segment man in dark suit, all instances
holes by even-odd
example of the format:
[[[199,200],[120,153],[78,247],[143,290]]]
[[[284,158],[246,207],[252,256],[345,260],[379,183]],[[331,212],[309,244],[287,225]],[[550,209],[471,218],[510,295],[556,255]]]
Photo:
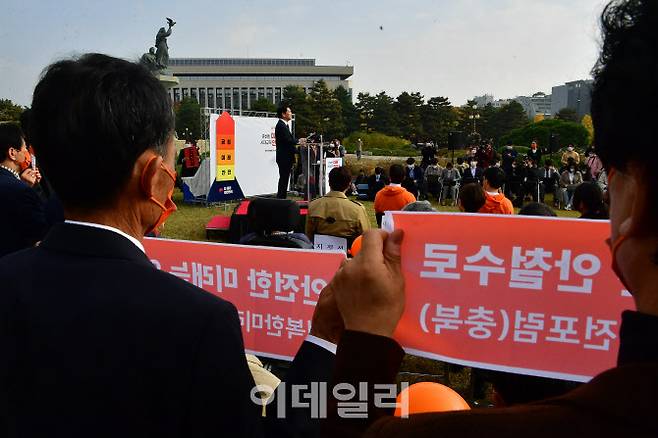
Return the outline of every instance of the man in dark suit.
[[[318,431],[307,409],[287,411],[286,421],[262,420],[261,407],[254,402],[254,381],[247,365],[238,314],[234,305],[154,267],[143,250],[142,236],[158,228],[176,207],[171,198],[175,184],[173,131],[174,119],[169,97],[159,81],[140,65],[103,55],[89,54],[74,60],[61,61],[50,66],[34,91],[32,140],[41,162],[64,206],[67,222],[54,226],[38,247],[23,250],[0,259],[0,437],[33,437],[52,436],[85,437],[148,436],[171,437],[293,435]],[[287,379],[288,384],[328,381],[333,360],[332,346],[341,334],[342,322],[320,317],[336,311],[330,294],[322,294],[314,315],[310,334],[298,352]],[[86,165],[71,172],[70,160],[82,143],[88,146]]]
[[[462,173],[462,184],[475,183],[482,184],[483,172],[482,168],[477,166],[478,162],[472,159],[469,164],[469,168],[465,169]]]
[[[378,166],[374,168],[374,173],[368,177],[367,184],[368,182],[368,200],[374,201],[376,193],[378,192],[390,183],[390,181],[383,168]]]
[[[344,418],[339,416],[335,399],[330,405],[326,436],[353,437],[428,437],[432,436],[487,437],[530,436],[536,437],[629,436],[658,437],[658,419],[655,410],[658,387],[658,236],[658,207],[656,200],[658,153],[655,147],[654,128],[651,123],[633,123],[638,114],[652,114],[653,101],[647,100],[631,113],[626,109],[637,102],[634,96],[658,94],[658,50],[656,38],[658,23],[658,4],[654,1],[614,0],[606,8],[602,16],[603,44],[600,58],[595,68],[591,107],[598,154],[609,171],[610,223],[610,241],[612,268],[633,296],[637,311],[623,311],[619,336],[620,343],[617,366],[594,377],[591,381],[560,397],[498,409],[476,409],[467,411],[417,414],[405,419],[391,417],[392,410],[375,406],[373,384],[393,384],[404,352],[392,337],[405,305],[404,282],[400,266],[402,232],[372,231],[365,233],[360,253],[338,272],[327,287],[334,293],[346,330],[338,346],[334,382],[358,385],[360,394],[363,381],[369,393],[359,396],[359,400],[368,400],[367,418]],[[630,124],[643,127],[629,131]]]
[[[557,191],[556,189],[559,181],[560,175],[554,167],[551,159],[546,159],[543,167],[540,171],[541,190],[540,197],[540,202],[544,203],[544,197],[546,193],[552,193],[556,199]]]
[[[292,111],[288,106],[283,105],[278,108],[277,113],[279,120],[275,128],[276,152],[276,160],[279,170],[279,176],[277,198],[284,199],[287,197],[287,191],[289,183],[291,170],[295,159],[296,147],[298,140],[292,135]]]
[[[415,164],[415,160],[413,157],[409,157],[406,162],[407,165],[405,169],[405,177],[401,185],[418,199],[425,197],[424,174],[423,169],[419,166]]]
[[[34,169],[28,168],[20,176],[21,164],[25,159],[27,150],[23,134],[19,126],[14,123],[1,123],[0,128],[0,204],[2,208],[2,214],[0,214],[0,229],[3,230],[3,235],[0,239],[0,257],[18,250],[32,246],[44,236],[48,228],[42,202],[38,195],[31,187],[38,183],[40,174]]]

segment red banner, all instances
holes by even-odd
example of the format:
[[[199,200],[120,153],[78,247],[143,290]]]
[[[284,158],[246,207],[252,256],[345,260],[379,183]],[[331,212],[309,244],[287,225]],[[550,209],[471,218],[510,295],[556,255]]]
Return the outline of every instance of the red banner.
[[[246,352],[268,357],[292,360],[303,340],[309,332],[313,310],[320,292],[331,279],[345,256],[339,253],[318,252],[309,250],[284,249],[160,239],[145,239],[144,244],[148,255],[155,266],[195,285],[234,304],[238,308]]]
[[[405,313],[396,333],[396,338],[410,354],[476,367],[581,381],[586,381],[596,374],[615,365],[621,312],[634,307],[633,300],[611,270],[610,251],[604,240],[609,236],[609,222],[543,217],[391,212],[385,219],[386,227],[405,230],[402,252],[402,265],[406,282],[407,299]]]
[[[402,252],[402,266],[406,281],[406,309],[395,336],[408,353],[462,365],[572,380],[584,381],[615,365],[621,312],[635,305],[610,268],[610,253],[605,241],[609,234],[609,222],[543,217],[394,212],[385,217],[385,224],[405,230]],[[156,266],[231,302],[238,308],[246,348],[249,352],[274,358],[291,359],[309,330],[313,308],[322,289],[329,281],[345,256],[336,253],[155,239],[144,239],[147,252]]]

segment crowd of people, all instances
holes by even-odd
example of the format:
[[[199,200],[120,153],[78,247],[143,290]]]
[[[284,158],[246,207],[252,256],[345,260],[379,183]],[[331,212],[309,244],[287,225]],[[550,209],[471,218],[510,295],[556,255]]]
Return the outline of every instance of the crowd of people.
[[[426,154],[423,148],[423,160],[419,166],[414,157],[407,158],[402,181],[396,181],[380,167],[376,167],[373,175],[367,175],[362,168],[355,184],[367,184],[367,198],[374,201],[382,188],[393,183],[393,187],[399,186],[418,200],[428,200],[433,198],[442,205],[463,205],[460,199],[464,193],[473,194],[472,184],[483,186],[488,197],[486,211],[505,214],[513,212],[513,207],[521,208],[528,201],[545,203],[547,194],[553,194],[553,207],[579,211],[584,218],[606,219],[606,209],[607,175],[593,145],[586,150],[586,160],[582,160],[573,145],[569,145],[561,155],[561,166],[556,168],[550,158],[543,158],[537,142],[533,141],[525,156],[520,154],[508,143],[498,155],[489,141],[468,150],[466,155],[457,159],[456,163],[449,161],[443,167],[436,156],[436,149],[428,149],[433,152]],[[506,207],[493,207],[496,200]],[[396,179],[400,166],[395,165]],[[377,214],[385,211],[375,207]],[[472,207],[465,211],[473,211]],[[394,170],[392,165],[389,173]]]
[[[403,231],[366,230],[358,256],[344,262],[319,297],[309,332],[285,377],[284,416],[263,415],[262,407],[252,400],[255,383],[245,355],[238,311],[233,304],[156,268],[145,253],[142,238],[159,227],[176,208],[172,198],[175,182],[174,116],[168,94],[156,78],[139,64],[92,53],[48,66],[35,88],[27,136],[14,126],[0,124],[0,201],[3,205],[3,242],[21,229],[22,209],[35,200],[32,188],[48,179],[67,219],[29,238],[28,248],[0,257],[0,435],[5,437],[232,436],[419,437],[453,435],[461,437],[556,436],[657,436],[658,428],[654,397],[658,391],[658,206],[656,196],[658,153],[653,140],[651,104],[658,93],[658,3],[646,0],[612,0],[602,15],[603,39],[600,58],[593,72],[592,116],[600,162],[605,166],[610,214],[610,247],[612,268],[633,297],[637,309],[622,314],[617,365],[574,390],[543,401],[515,404],[512,392],[503,407],[394,417],[392,405],[379,402],[381,385],[394,385],[405,352],[393,337],[405,307],[405,281],[401,266]],[[506,173],[484,145],[487,162],[480,162],[482,180],[460,186],[463,209],[507,204],[504,190]],[[413,162],[389,169],[390,182],[375,194],[375,199],[411,204],[416,197],[402,186],[406,178],[418,186],[420,173]],[[577,175],[580,157],[567,150],[565,186],[573,186],[572,205],[583,204],[591,215],[599,215],[601,204],[582,201],[599,184]],[[346,387],[354,389],[365,407],[365,416],[340,415],[339,403]],[[324,383],[329,403],[321,409],[297,389]],[[318,205],[352,202],[340,196],[348,174],[335,171],[331,197]],[[34,168],[26,174],[27,144],[32,146],[43,173]],[[71,159],[86,147],[85,165],[71,169]],[[543,204],[535,203],[523,207],[541,214]],[[386,181],[381,171],[376,182]]]

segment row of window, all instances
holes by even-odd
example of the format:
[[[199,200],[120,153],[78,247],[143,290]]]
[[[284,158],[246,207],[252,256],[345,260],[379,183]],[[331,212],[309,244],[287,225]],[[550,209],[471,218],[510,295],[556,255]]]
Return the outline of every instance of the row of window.
[[[170,96],[174,102],[178,102],[186,98],[191,98],[196,100],[202,107],[246,110],[251,108],[251,104],[257,100],[264,98],[276,105],[281,102],[283,94],[283,87],[237,88],[225,88],[174,88],[170,89]],[[309,93],[309,88],[305,88],[305,92]]]
[[[254,81],[258,80],[265,81],[313,81],[313,82],[321,80],[328,81],[341,81],[341,76],[295,76],[291,75],[285,76],[219,76],[204,76],[175,75],[178,79],[185,81],[218,81],[216,80],[225,81]]]
[[[169,66],[209,66],[214,65],[237,66],[271,65],[276,66],[315,66],[315,59],[272,59],[266,58],[260,59],[238,58],[173,58],[169,60]]]

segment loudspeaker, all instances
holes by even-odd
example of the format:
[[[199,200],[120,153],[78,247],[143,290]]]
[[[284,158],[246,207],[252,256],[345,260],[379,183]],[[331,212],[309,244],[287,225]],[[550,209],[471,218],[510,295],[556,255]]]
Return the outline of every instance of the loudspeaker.
[[[457,149],[465,148],[464,136],[462,131],[450,131],[448,138],[448,146],[449,150],[453,151]]]
[[[549,136],[549,151],[550,153],[554,153],[558,151],[560,146],[559,143],[559,134],[554,133],[550,133]]]

